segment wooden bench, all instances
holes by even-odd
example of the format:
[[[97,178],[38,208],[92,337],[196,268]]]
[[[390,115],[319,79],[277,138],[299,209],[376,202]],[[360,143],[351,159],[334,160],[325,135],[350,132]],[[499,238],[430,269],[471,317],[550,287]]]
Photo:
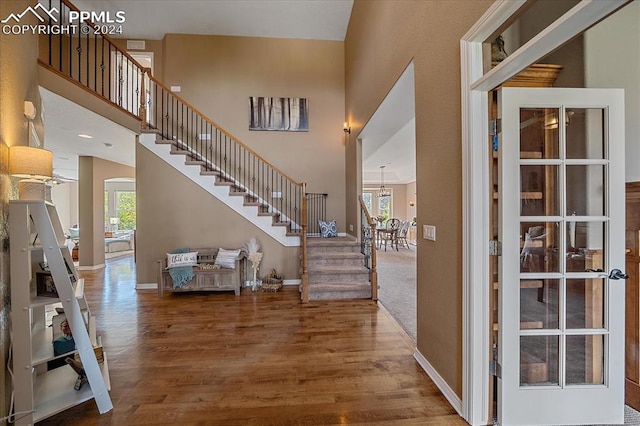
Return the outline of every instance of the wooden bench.
[[[190,251],[198,251],[197,259],[198,265],[193,267],[194,277],[182,286],[175,289],[172,278],[167,267],[167,261],[166,257],[157,261],[158,267],[158,297],[162,297],[164,292],[223,291],[234,291],[236,295],[240,295],[240,290],[245,278],[244,275],[244,261],[245,255],[242,251],[235,260],[235,269],[226,268],[210,269],[215,263],[215,259],[219,249],[217,248],[195,248]]]

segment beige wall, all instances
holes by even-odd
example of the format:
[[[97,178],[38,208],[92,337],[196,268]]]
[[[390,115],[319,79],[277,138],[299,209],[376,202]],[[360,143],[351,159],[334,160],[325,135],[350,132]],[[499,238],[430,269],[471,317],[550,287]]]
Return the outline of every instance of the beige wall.
[[[417,186],[415,181],[406,185],[405,186],[405,191],[407,203],[406,204],[406,219],[411,220],[416,217],[417,207],[416,208],[417,202],[417,190],[416,188]],[[409,204],[412,200],[416,203],[412,206]]]
[[[221,247],[230,249],[239,248],[253,236],[260,242],[264,255],[258,276],[264,275],[274,267],[286,279],[298,279],[299,251],[298,247],[288,248],[283,246],[177,171],[144,147],[138,144],[136,152],[137,170],[137,215],[138,219],[136,247],[137,283],[156,283],[156,260],[164,258],[167,252],[183,247]],[[156,189],[142,191],[140,187]]]
[[[640,119],[640,52],[640,2],[635,1],[600,23],[585,33],[585,68],[586,80],[585,87],[604,88],[623,88],[625,92],[625,112],[626,160],[625,177],[627,182],[640,181]]]
[[[415,214],[412,215],[411,212],[415,207],[410,208],[409,204],[410,196],[414,198],[413,194],[416,190],[410,191],[411,188],[415,188],[415,183],[411,184],[385,184],[386,188],[392,191],[392,217],[402,220],[411,219]],[[380,188],[380,183],[368,183],[363,185],[363,191],[370,190],[376,191]],[[373,202],[377,202],[375,198]]]
[[[52,202],[56,204],[56,208],[63,230],[67,232],[68,228],[78,223],[78,182],[66,182],[61,184],[57,185],[52,188]]]
[[[328,193],[328,217],[337,220],[340,232],[345,232],[344,133],[341,128],[344,118],[344,51],[342,42],[286,39],[210,36],[198,36],[169,34],[165,38],[164,63],[162,73],[165,86],[181,86],[180,96],[296,181],[307,182],[309,192]],[[284,97],[303,97],[309,100],[309,132],[260,132],[248,130],[249,96]]]
[[[38,79],[36,62],[37,56],[37,37],[29,35],[0,35],[0,359],[2,363],[0,370],[0,417],[7,415],[9,410],[9,401],[11,386],[10,377],[6,369],[9,341],[9,287],[10,283],[8,241],[8,200],[17,198],[17,191],[8,175],[8,147],[16,145],[29,145],[28,121],[23,114],[23,102],[30,99],[41,112],[41,101],[38,89]],[[22,0],[0,2],[0,16],[4,18],[11,13],[20,13],[33,2]],[[43,125],[38,114],[34,121],[40,140],[44,141]],[[23,24],[36,24],[35,16],[24,16]]]
[[[418,191],[417,198],[418,223],[437,225],[438,242],[418,239],[417,302],[417,348],[458,395],[462,395],[462,225],[461,105],[460,96],[460,38],[491,4],[491,0],[466,1],[462,0],[438,1],[371,1],[355,0],[345,44],[346,118],[353,126],[347,147],[347,223],[357,223],[356,198],[361,177],[356,175],[357,154],[356,137],[411,60],[415,65],[416,146]],[[441,273],[441,265],[449,265],[448,274]]]
[[[113,162],[94,157],[79,156],[79,175],[78,185],[80,234],[79,235],[79,266],[87,268],[103,265],[105,260],[104,245],[104,179],[120,177],[135,178],[136,169]]]

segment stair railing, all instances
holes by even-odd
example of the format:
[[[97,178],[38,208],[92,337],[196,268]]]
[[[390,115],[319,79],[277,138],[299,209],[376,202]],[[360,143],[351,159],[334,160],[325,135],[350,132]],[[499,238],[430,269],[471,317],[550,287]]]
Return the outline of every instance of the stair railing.
[[[328,194],[324,193],[306,193],[307,201],[307,235],[310,236],[317,237],[321,236],[319,221],[326,221],[326,205]]]
[[[44,0],[43,5],[49,8],[49,14],[43,25],[60,28],[76,23],[76,32],[49,31],[39,37],[39,64],[78,86],[92,93],[141,121],[141,129],[153,129],[167,140],[171,140],[175,150],[182,151],[194,162],[201,165],[203,173],[217,176],[217,184],[229,185],[232,192],[244,195],[246,202],[259,206],[261,215],[272,215],[275,224],[285,226],[291,235],[301,236],[302,258],[306,259],[306,230],[307,226],[306,185],[295,181],[191,105],[174,93],[151,75],[151,70],[142,66],[103,31],[105,26],[97,25],[89,20],[69,23],[69,11],[81,12],[68,0]],[[60,18],[55,19],[56,10]]]
[[[136,118],[141,117],[141,105],[139,101],[145,75],[144,68],[128,53],[120,49],[116,43],[103,32],[117,29],[116,25],[97,25],[88,20],[69,22],[70,11],[81,12],[78,8],[67,0],[45,0],[40,3],[49,10],[49,14],[41,13],[45,21],[38,24],[51,28],[47,31],[43,31],[39,39],[39,63],[69,81],[95,94]]]
[[[203,173],[217,175],[219,181],[228,183],[237,192],[245,192],[251,201],[260,205],[261,213],[274,215],[276,222],[289,227],[289,232],[295,235],[302,235],[302,209],[304,192],[302,183],[298,183],[237,139],[194,107],[175,94],[153,77],[149,77],[148,99],[141,99],[141,105],[147,105],[150,111],[147,115],[146,127],[157,131],[164,139],[172,141],[176,150],[181,151],[193,160],[200,162]],[[141,97],[145,97],[145,91],[141,91]]]
[[[377,261],[376,248],[376,240],[377,236],[376,227],[377,222],[371,218],[361,195],[358,198],[360,206],[361,218],[361,235],[360,239],[361,245],[361,252],[365,257],[365,265],[370,271],[370,276],[372,300],[377,301],[378,297]]]

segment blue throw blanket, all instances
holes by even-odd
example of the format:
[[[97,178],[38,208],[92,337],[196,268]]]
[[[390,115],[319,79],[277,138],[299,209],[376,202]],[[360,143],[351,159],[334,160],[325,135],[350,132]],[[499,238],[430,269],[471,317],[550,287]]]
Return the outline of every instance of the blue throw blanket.
[[[173,288],[180,288],[183,286],[195,276],[192,266],[181,266],[177,267],[169,268],[169,273],[173,281]],[[190,252],[190,248],[182,248],[174,250],[170,254],[185,253]]]

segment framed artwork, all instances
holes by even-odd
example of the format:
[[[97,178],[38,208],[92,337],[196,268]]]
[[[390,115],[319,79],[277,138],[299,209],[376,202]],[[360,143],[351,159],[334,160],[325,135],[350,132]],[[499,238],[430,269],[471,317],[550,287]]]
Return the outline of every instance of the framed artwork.
[[[53,278],[50,272],[36,272],[36,292],[37,296],[42,297],[52,297],[56,298],[59,297]]]
[[[249,130],[258,131],[284,131],[305,132],[309,130],[308,111],[308,103],[306,98],[287,98],[265,97],[249,97],[249,104],[250,109],[249,116]]]

